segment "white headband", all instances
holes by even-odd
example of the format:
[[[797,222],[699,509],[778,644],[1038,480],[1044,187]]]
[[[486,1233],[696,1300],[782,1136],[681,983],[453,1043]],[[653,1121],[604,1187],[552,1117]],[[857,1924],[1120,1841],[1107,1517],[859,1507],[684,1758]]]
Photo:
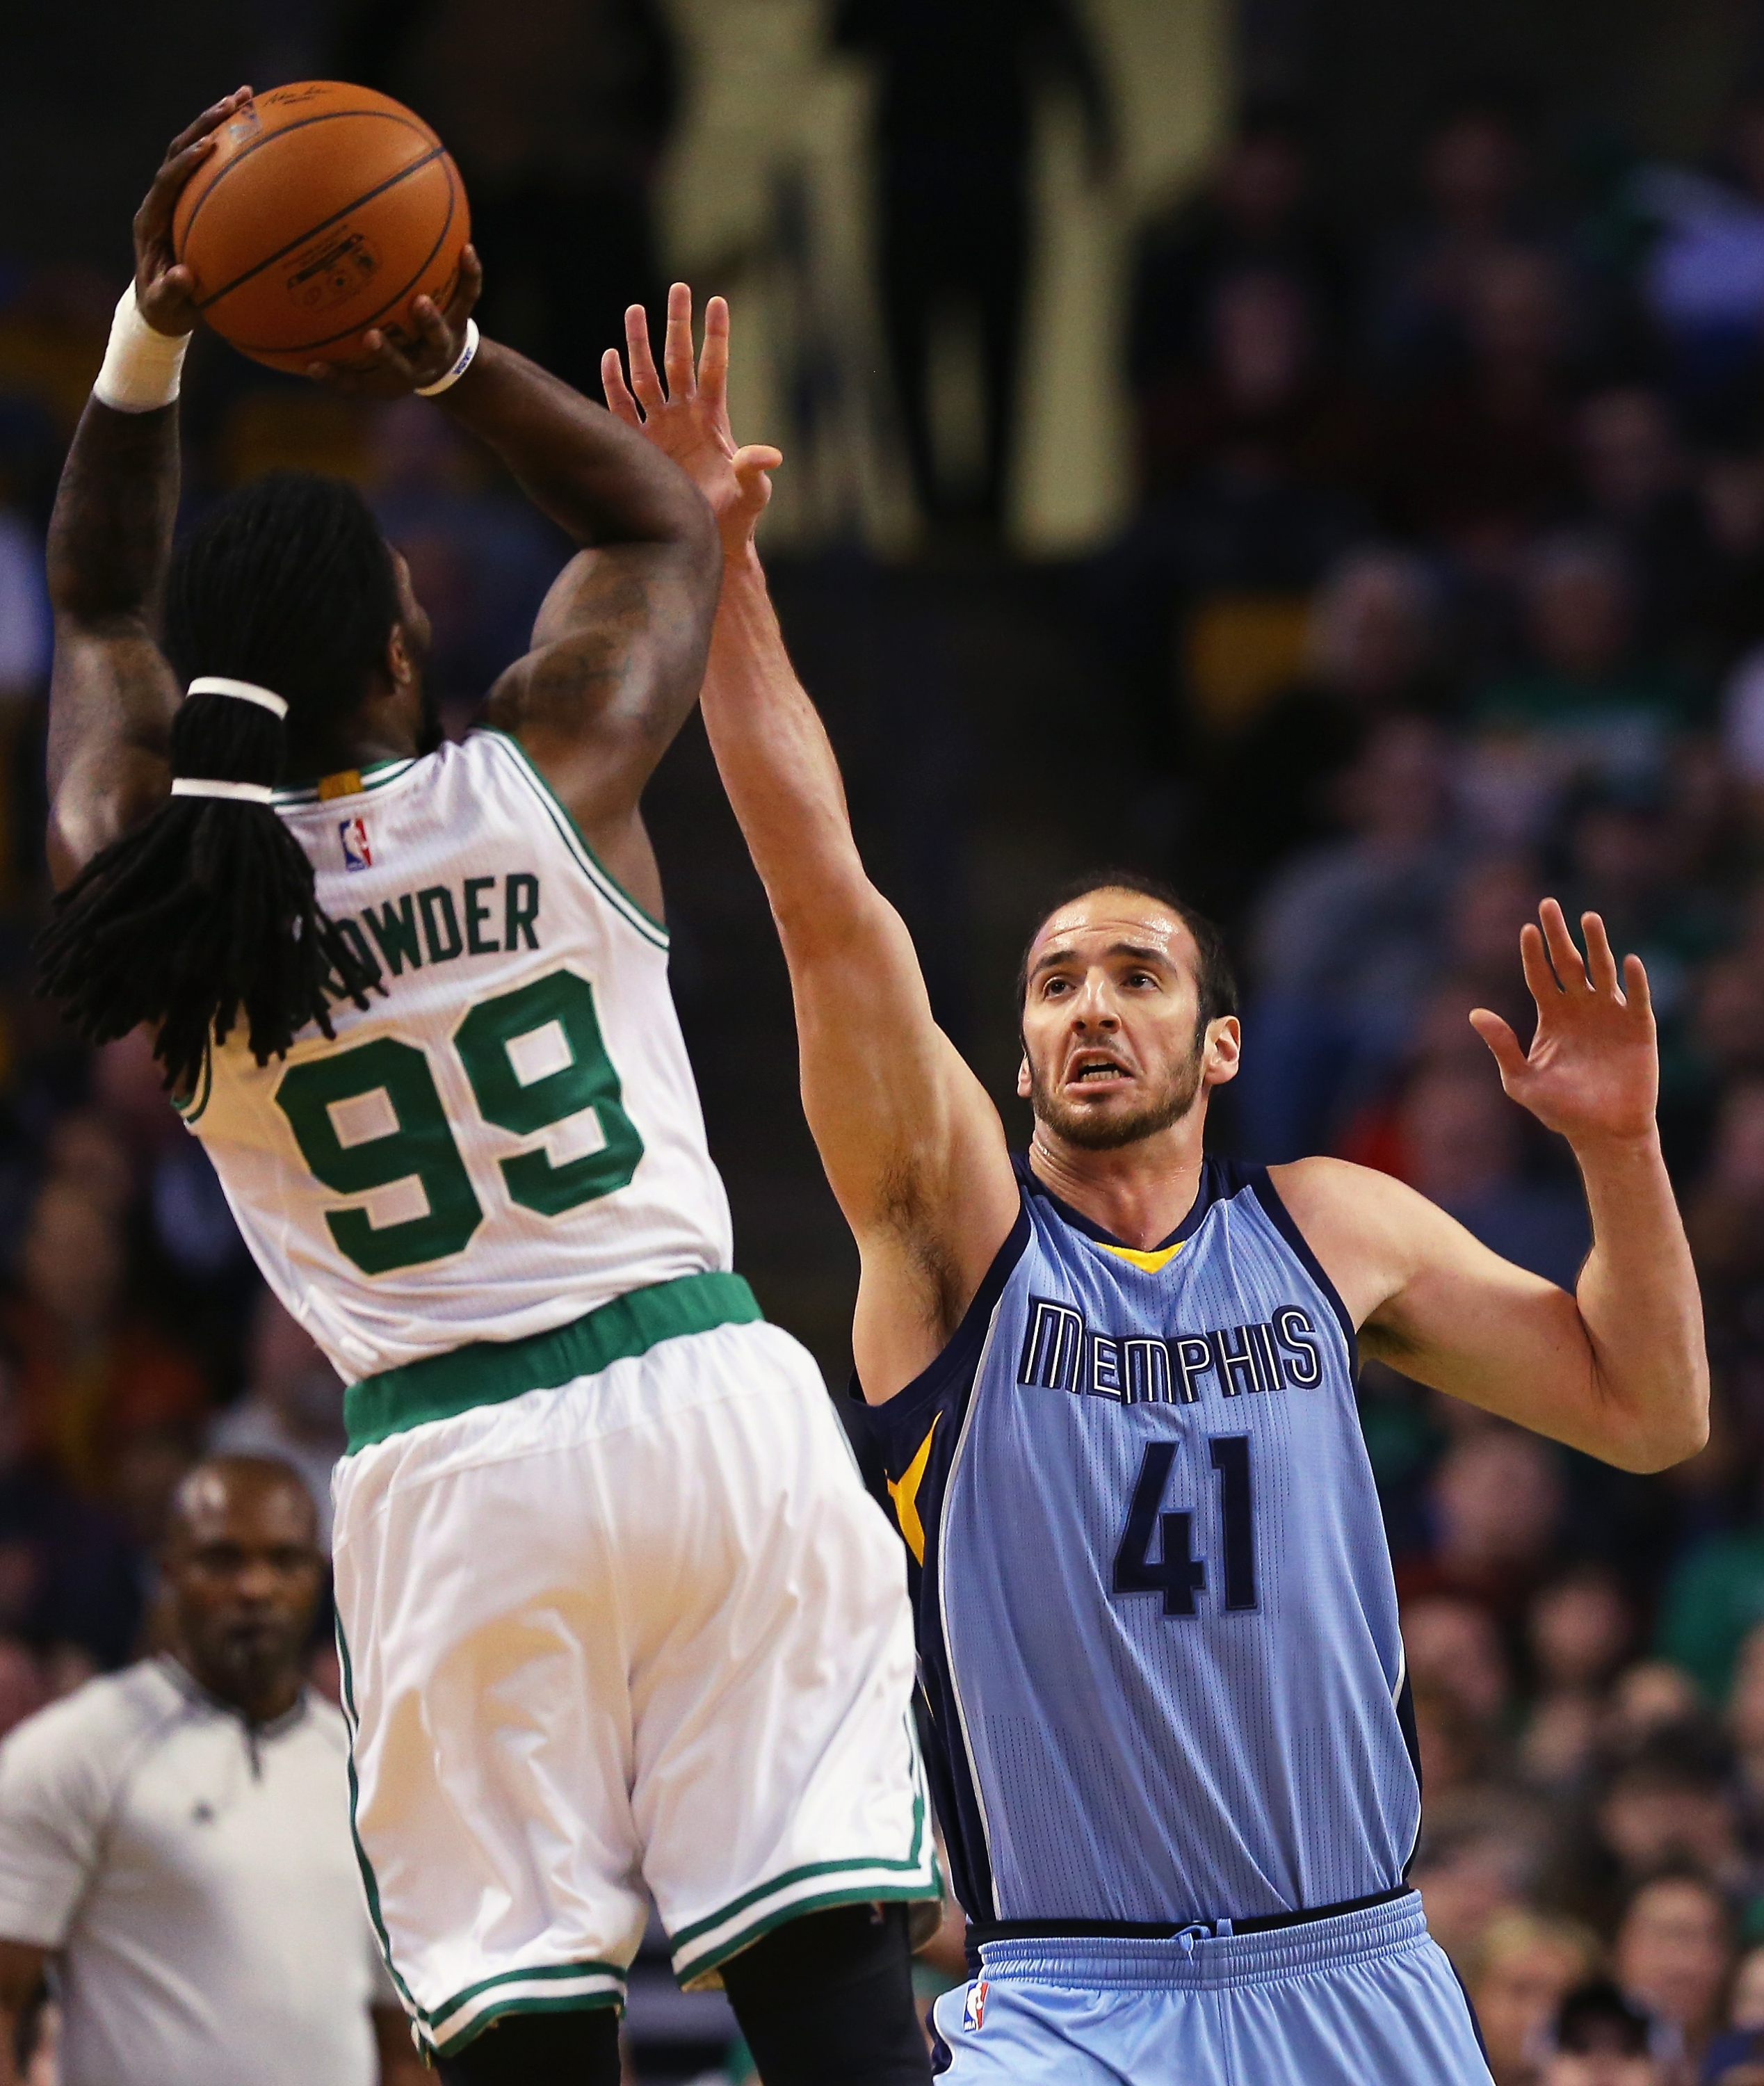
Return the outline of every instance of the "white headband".
[[[213,798],[269,805],[274,802],[275,791],[270,787],[254,783],[190,777],[177,777],[172,781],[170,793],[173,796]]]
[[[249,702],[274,713],[279,719],[286,719],[288,705],[285,700],[272,692],[249,682],[223,676],[204,675],[193,679],[189,685],[187,695],[211,694],[222,695]]]

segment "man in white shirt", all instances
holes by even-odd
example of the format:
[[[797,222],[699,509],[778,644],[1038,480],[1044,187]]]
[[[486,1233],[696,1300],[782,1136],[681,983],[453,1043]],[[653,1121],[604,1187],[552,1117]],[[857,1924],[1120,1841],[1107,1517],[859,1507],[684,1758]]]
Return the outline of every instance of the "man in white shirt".
[[[49,1969],[62,2008],[62,2086],[411,2086],[424,2076],[370,1927],[351,1838],[345,1726],[339,1713],[305,1688],[301,1659],[323,1582],[311,1499],[293,1470],[267,1458],[215,1456],[195,1468],[179,1490],[164,1564],[177,1626],[175,1650],[87,1685],[17,1728],[0,1748],[0,2086],[14,2086],[14,2026]]]

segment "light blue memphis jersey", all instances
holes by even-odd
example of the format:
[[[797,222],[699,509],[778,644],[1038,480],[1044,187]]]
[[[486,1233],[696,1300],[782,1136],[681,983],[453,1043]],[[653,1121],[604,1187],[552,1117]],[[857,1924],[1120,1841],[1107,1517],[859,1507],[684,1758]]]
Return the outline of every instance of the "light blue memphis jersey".
[[[973,1922],[1165,1922],[1256,1918],[1349,1902],[1401,1887],[1421,1813],[1392,1571],[1353,1394],[1357,1349],[1345,1309],[1261,1168],[1209,1159],[1195,1209],[1159,1249],[1131,1251],[1054,1197],[1020,1164],[1024,1208],[961,1328],[927,1373],[875,1412],[896,1513],[910,1549],[932,1768],[957,1890]]]

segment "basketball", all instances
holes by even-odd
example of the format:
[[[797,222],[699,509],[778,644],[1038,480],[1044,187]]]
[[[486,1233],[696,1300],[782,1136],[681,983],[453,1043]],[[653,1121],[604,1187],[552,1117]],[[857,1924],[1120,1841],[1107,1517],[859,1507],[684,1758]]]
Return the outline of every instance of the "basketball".
[[[180,196],[172,227],[175,254],[194,275],[196,304],[210,326],[245,355],[272,368],[301,373],[315,359],[346,366],[360,359],[363,333],[376,326],[397,345],[415,340],[408,309],[420,295],[446,303],[470,231],[469,208],[457,168],[434,132],[413,113],[390,97],[346,83],[315,81],[286,85],[259,96],[220,128],[218,143]]]

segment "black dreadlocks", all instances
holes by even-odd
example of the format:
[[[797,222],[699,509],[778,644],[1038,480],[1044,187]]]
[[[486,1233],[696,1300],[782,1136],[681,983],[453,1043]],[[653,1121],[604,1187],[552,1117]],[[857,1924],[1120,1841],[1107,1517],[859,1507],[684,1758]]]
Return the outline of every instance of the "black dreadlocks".
[[[56,901],[39,947],[39,990],[60,1003],[75,1031],[93,1044],[112,1041],[147,1022],[172,1091],[195,1092],[212,1041],[224,1042],[242,1015],[258,1063],[284,1054],[308,1022],[333,1035],[329,1006],[346,998],[363,1007],[380,974],[317,906],[312,864],[272,807],[249,802],[175,796],[95,858]],[[175,560],[167,593],[165,649],[180,677],[219,675],[272,690],[288,703],[286,724],[262,706],[215,692],[186,697],[173,720],[169,751],[173,776],[275,785],[288,772],[314,773],[342,723],[364,700],[400,611],[391,556],[360,495],[347,483],[305,474],[276,473],[233,495],[195,533]]]

